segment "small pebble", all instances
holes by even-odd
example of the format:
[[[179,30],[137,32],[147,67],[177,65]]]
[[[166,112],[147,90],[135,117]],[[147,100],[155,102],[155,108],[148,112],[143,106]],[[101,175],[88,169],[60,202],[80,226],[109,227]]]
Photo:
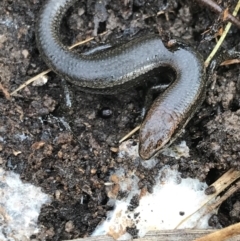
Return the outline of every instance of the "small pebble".
[[[205,194],[208,195],[214,194],[216,192],[216,188],[214,186],[210,186],[205,189]]]
[[[73,231],[74,227],[74,225],[72,221],[68,221],[65,225],[65,231],[69,233]]]
[[[110,150],[115,153],[117,153],[119,150],[119,148],[115,147],[111,147]]]
[[[28,50],[24,49],[22,52],[22,56],[23,55],[25,59],[29,56],[29,54]]]
[[[105,107],[101,109],[99,114],[101,115],[99,116],[106,119],[111,117],[113,113],[111,109],[107,107]]]

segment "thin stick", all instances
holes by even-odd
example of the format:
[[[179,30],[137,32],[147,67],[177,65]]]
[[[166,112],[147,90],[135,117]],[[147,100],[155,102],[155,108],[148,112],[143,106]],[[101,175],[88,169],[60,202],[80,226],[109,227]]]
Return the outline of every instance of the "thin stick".
[[[24,88],[31,83],[37,79],[43,76],[51,71],[49,68],[48,70],[44,71],[30,79],[25,82],[17,88],[17,89],[10,93],[11,96],[14,95],[20,90]]]
[[[80,45],[82,45],[88,42],[89,42],[95,38],[96,37],[91,37],[83,41],[77,43],[69,47],[69,49],[72,49]],[[102,36],[108,33],[108,31],[106,31],[100,34],[98,35],[101,36]]]
[[[227,239],[237,235],[240,234],[240,223],[238,223],[233,225],[232,225],[217,231],[200,238],[195,239],[194,241],[223,241]]]
[[[225,194],[224,192],[224,195],[219,198],[220,199],[215,200],[215,202],[207,206],[206,210],[198,219],[198,221],[200,221],[202,217],[203,217],[209,213],[211,213],[216,209],[228,198],[240,188],[240,181],[237,182],[237,183],[233,185],[230,189],[229,188]]]
[[[240,59],[229,59],[231,60],[227,60],[221,63],[220,66],[224,66],[234,64],[239,64],[240,63]]]
[[[214,48],[204,63],[206,68],[207,67],[210,63],[212,59],[218,50],[225,38],[228,32],[231,27],[232,24],[229,22],[224,30],[224,31],[215,47]],[[236,5],[235,9],[233,13],[233,16],[236,16],[240,8],[240,0],[239,0],[237,5]]]
[[[233,185],[230,189],[228,189],[226,193],[217,200],[216,201],[216,202],[210,205],[208,209],[208,212],[210,212],[218,207],[228,198],[239,189],[240,189],[240,181],[239,181]]]
[[[140,129],[140,125],[136,127],[126,135],[118,142],[121,143],[127,139]]]
[[[201,237],[210,233],[212,233],[217,230],[198,230],[183,229],[179,230],[160,230],[162,231],[156,230],[152,230],[150,231],[143,237],[135,239],[130,239],[133,241],[184,241],[192,241],[197,238]],[[113,238],[107,235],[102,235],[100,236],[95,236],[80,238],[68,240],[61,240],[64,241],[115,241]],[[230,240],[233,241],[239,241],[240,239],[240,235],[237,235]]]
[[[208,195],[201,205],[199,208],[182,220],[175,228],[175,229],[179,229],[181,225],[201,209],[207,206],[210,201],[216,198],[219,194],[236,180],[239,178],[240,178],[240,171],[234,170],[235,169],[231,169],[222,176],[215,182],[211,185],[215,187],[216,191],[214,194],[210,195]]]

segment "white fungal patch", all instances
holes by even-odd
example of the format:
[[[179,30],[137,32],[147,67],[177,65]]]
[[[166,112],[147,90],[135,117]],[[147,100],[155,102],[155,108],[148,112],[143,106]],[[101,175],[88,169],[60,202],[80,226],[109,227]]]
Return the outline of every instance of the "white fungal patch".
[[[92,236],[105,235],[109,235],[118,240],[127,240],[133,237],[125,229],[130,228],[138,229],[138,236],[143,237],[149,230],[163,230],[179,228],[195,228],[204,229],[209,228],[208,224],[208,220],[211,214],[203,215],[205,209],[200,212],[196,212],[202,205],[206,196],[203,191],[207,188],[207,184],[195,179],[189,178],[183,179],[178,171],[172,169],[168,166],[164,166],[159,172],[155,179],[156,184],[153,188],[153,193],[150,193],[144,188],[140,190],[138,186],[139,178],[135,175],[134,171],[130,171],[122,169],[117,171],[110,176],[110,181],[113,185],[106,186],[107,193],[109,198],[108,205],[113,206],[114,210],[109,212],[105,221],[98,226]],[[137,145],[131,145],[132,141],[127,141],[120,146],[119,157],[126,156],[131,157],[133,162],[139,158],[137,151]],[[173,151],[176,150],[176,157],[188,155],[188,149],[183,142],[179,147],[175,147],[171,152],[171,156],[173,156]],[[131,200],[135,196],[139,197],[139,205],[131,209],[132,205]],[[120,201],[117,195],[120,191],[127,194]],[[148,167],[152,167],[156,161],[155,157],[153,160],[143,162],[150,163]],[[192,217],[183,222],[188,216]],[[195,214],[191,216],[192,213],[196,213]]]
[[[29,238],[32,234],[36,233],[40,230],[37,225],[37,221],[40,211],[42,205],[51,200],[47,195],[42,192],[40,188],[30,184],[24,183],[20,180],[19,175],[12,172],[7,172],[0,168],[0,240],[3,241],[29,240]]]

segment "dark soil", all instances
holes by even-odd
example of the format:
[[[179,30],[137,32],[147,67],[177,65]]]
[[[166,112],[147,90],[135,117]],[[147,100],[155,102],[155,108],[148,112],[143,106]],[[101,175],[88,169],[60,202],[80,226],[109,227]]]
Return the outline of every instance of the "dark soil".
[[[178,160],[160,155],[158,164],[152,169],[146,169],[139,163],[131,162],[131,160],[119,159],[111,147],[117,147],[118,140],[141,122],[140,114],[144,103],[143,91],[139,88],[114,96],[95,95],[83,93],[68,83],[64,83],[56,74],[51,73],[47,84],[40,87],[29,85],[10,100],[5,99],[4,93],[0,93],[0,167],[20,174],[23,180],[41,187],[44,192],[52,196],[52,203],[42,208],[38,223],[43,226],[42,233],[33,237],[40,240],[54,240],[69,239],[88,236],[105,217],[108,210],[104,182],[108,181],[110,173],[120,167],[136,171],[140,178],[139,187],[151,190],[154,183],[154,177],[163,165],[168,164],[179,169],[183,177],[196,177],[210,184],[230,168],[240,168],[240,107],[239,90],[240,86],[239,65],[231,65],[227,67],[220,67],[211,77],[212,81],[207,93],[207,97],[200,110],[189,123],[184,134],[177,141],[186,140],[190,150],[190,157]],[[105,42],[130,38],[135,35],[153,32],[181,37],[191,43],[206,58],[215,44],[215,38],[220,27],[225,25],[218,20],[218,16],[205,7],[203,8],[192,1],[171,1],[135,0],[121,1],[117,0],[107,1],[105,10],[104,2],[90,0],[79,3],[69,11],[62,25],[63,40],[69,45],[97,33],[101,33],[109,29],[111,33],[93,41],[87,47],[93,47]],[[47,69],[38,52],[35,40],[35,22],[43,2],[38,0],[1,0],[0,5],[0,81],[9,94],[26,80]],[[225,226],[240,220],[239,212],[234,211],[239,203],[239,193],[236,193],[224,203],[218,214],[220,225]],[[228,50],[240,43],[240,30],[233,25],[223,45],[224,49]],[[231,13],[237,1],[222,1],[222,7],[228,7]],[[66,88],[69,89],[72,106],[68,106],[65,99]],[[160,10],[164,10],[165,14],[156,15]],[[103,16],[102,20],[95,16]],[[137,133],[133,138],[137,138]]]

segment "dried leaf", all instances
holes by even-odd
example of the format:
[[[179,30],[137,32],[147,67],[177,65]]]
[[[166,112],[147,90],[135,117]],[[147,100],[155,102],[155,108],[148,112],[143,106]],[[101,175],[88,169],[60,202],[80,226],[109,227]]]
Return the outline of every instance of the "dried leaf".
[[[240,63],[240,59],[230,59],[232,60],[227,60],[221,63],[220,65],[223,66],[234,64],[239,64]]]

